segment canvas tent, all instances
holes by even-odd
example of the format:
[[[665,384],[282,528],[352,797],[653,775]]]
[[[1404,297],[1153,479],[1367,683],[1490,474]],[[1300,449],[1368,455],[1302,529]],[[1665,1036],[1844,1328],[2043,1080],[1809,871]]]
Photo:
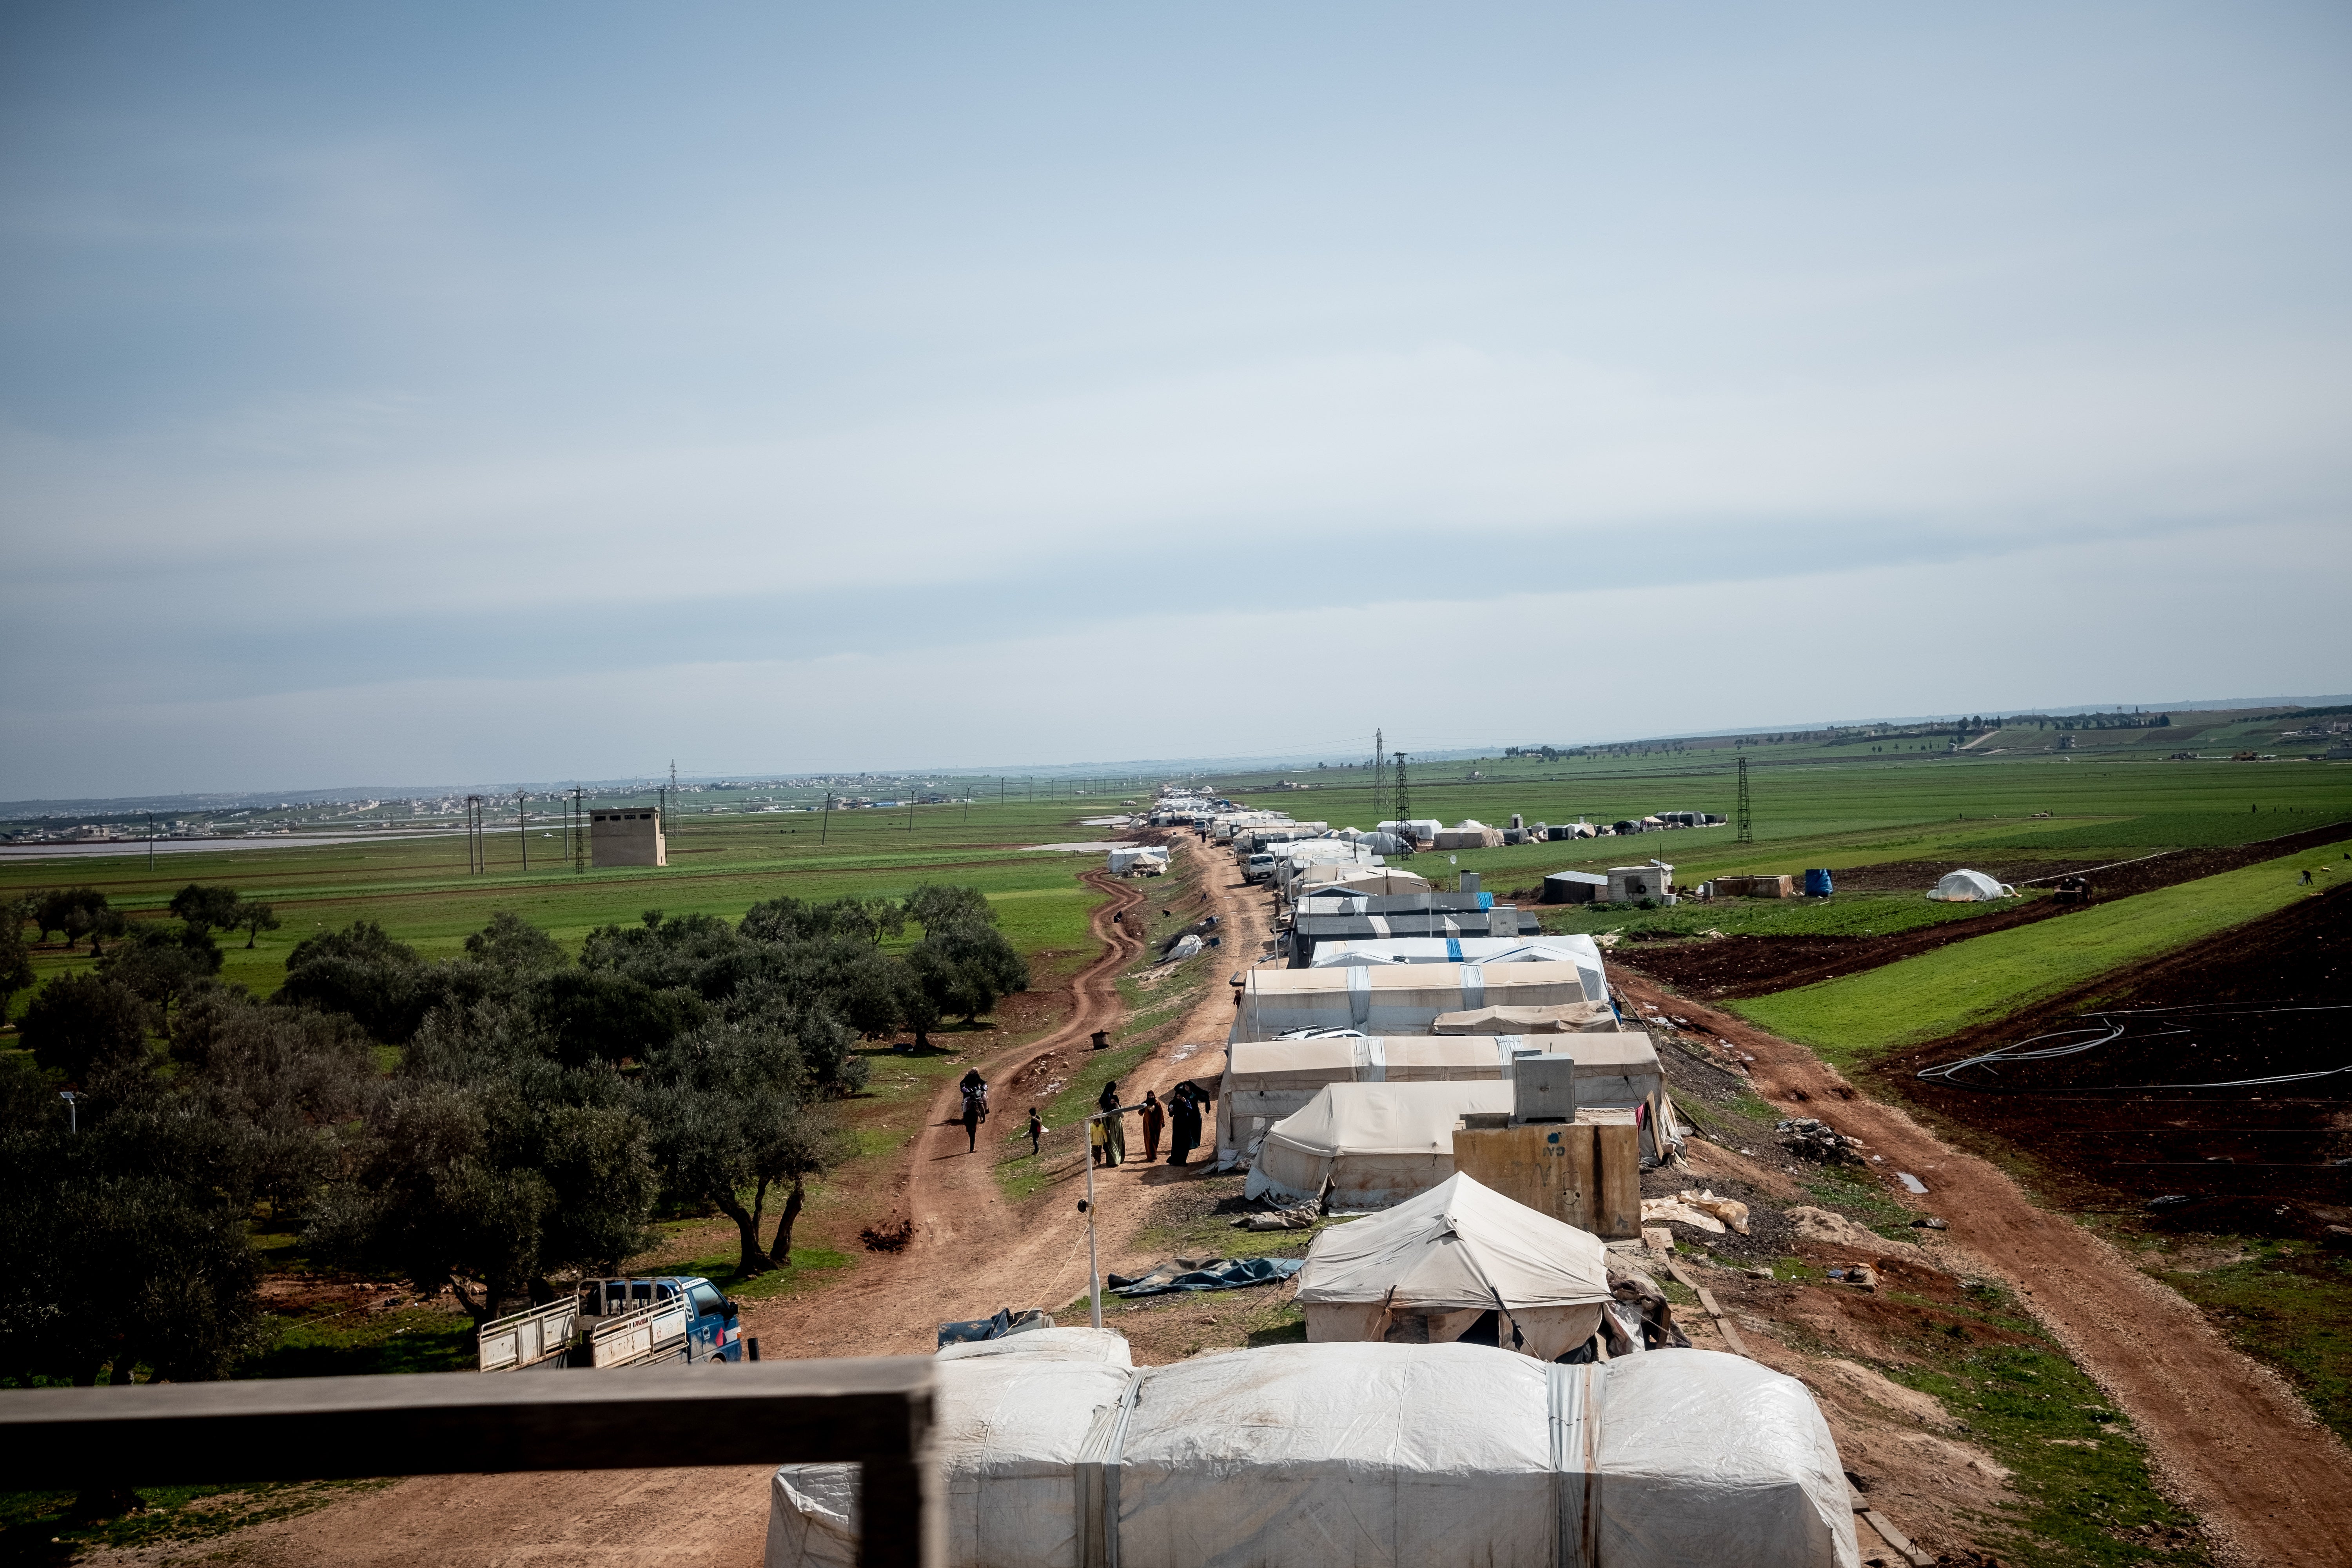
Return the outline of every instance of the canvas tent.
[[[948,1563],[958,1568],[1194,1568],[1202,1563],[1349,1563],[1360,1568],[1677,1568],[1720,1562],[1748,1568],[1859,1568],[1849,1495],[1833,1439],[1804,1385],[1740,1357],[1698,1350],[1659,1350],[1593,1365],[1549,1365],[1481,1346],[1326,1343],[1266,1347],[1139,1369],[1081,1354],[976,1353],[937,1365],[935,1448]],[[773,1474],[764,1568],[852,1568],[858,1542],[857,1468],[853,1465],[788,1465]]]
[[[1948,873],[1940,879],[1937,888],[1927,895],[1929,899],[1943,901],[1986,901],[2014,896],[2014,889],[2000,883],[1986,874],[1969,869],[1959,869]]]
[[[1109,851],[1108,858],[1109,870],[1114,874],[1124,875],[1135,872],[1145,874],[1158,874],[1166,870],[1171,854],[1166,847],[1152,846],[1121,846]]]
[[[1514,963],[1488,968],[1476,963],[1406,964],[1251,971],[1245,976],[1232,1040],[1270,1039],[1297,1028],[1351,1027],[1379,1036],[1427,1034],[1438,1015],[1494,1005],[1540,1006],[1589,1000],[1577,963]]]
[[[1496,1343],[1549,1363],[1584,1342],[1599,1325],[1602,1303],[1611,1298],[1605,1248],[1598,1237],[1500,1195],[1465,1174],[1455,1173],[1438,1186],[1378,1215],[1320,1232],[1309,1251],[1295,1298],[1304,1309],[1308,1342],[1407,1340],[1432,1343],[1454,1342],[1491,1311],[1497,1313]]]
[[[1288,1202],[1325,1198],[1336,1210],[1383,1208],[1438,1185],[1454,1172],[1452,1134],[1465,1114],[1508,1114],[1514,1103],[1513,1083],[1496,1079],[1481,1081],[1328,1084],[1317,1091],[1305,1108],[1268,1128],[1251,1169],[1245,1191],[1250,1199],[1270,1194]]]

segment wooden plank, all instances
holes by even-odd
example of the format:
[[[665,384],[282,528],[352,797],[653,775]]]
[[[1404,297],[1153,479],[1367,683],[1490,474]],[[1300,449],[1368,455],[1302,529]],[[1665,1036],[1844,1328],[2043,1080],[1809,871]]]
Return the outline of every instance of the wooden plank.
[[[408,1475],[851,1461],[916,1452],[931,1426],[931,1369],[929,1357],[762,1362],[499,1378],[462,1373],[15,1391],[0,1396],[0,1465],[20,1488],[72,1488],[102,1475],[127,1485],[341,1479]]]
[[[1736,1324],[1721,1310],[1708,1289],[1699,1285],[1670,1255],[1664,1260],[1667,1270],[1675,1280],[1693,1291],[1717,1328],[1735,1353],[1752,1359]]]
[[[1935,1568],[1936,1559],[1921,1551],[1882,1514],[1872,1508],[1857,1510],[1885,1540],[1915,1568]]]

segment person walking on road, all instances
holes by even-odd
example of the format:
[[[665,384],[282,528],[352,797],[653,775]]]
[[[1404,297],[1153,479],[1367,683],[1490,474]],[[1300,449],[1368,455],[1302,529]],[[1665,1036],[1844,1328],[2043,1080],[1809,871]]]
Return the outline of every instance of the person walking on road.
[[[1155,1092],[1148,1090],[1141,1106],[1140,1116],[1147,1163],[1156,1161],[1162,1130],[1166,1121],[1166,1113]]]
[[[968,1152],[976,1152],[977,1128],[987,1117],[987,1083],[975,1069],[969,1069],[961,1081],[962,1104],[961,1120],[968,1135]]]
[[[1045,1127],[1037,1109],[1034,1106],[1030,1109],[1027,1131],[1032,1142],[1033,1157],[1038,1153],[1040,1142]]]
[[[1178,1166],[1185,1165],[1190,1152],[1200,1143],[1202,1120],[1200,1093],[1192,1083],[1188,1081],[1180,1085],[1171,1097],[1172,1107],[1171,1149],[1168,1163]]]
[[[1105,1152],[1107,1164],[1115,1165],[1123,1163],[1125,1153],[1123,1121],[1116,1081],[1106,1083],[1097,1100],[1098,1110],[1104,1114]]]

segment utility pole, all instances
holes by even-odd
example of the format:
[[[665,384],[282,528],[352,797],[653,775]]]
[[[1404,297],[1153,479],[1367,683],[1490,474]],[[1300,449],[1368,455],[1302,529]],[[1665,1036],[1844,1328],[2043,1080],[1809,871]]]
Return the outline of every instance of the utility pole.
[[[1376,826],[1386,816],[1383,808],[1386,793],[1384,773],[1385,764],[1384,735],[1381,730],[1376,728],[1375,752],[1372,766],[1372,816]]]
[[[573,867],[576,873],[583,873],[588,868],[588,854],[587,835],[588,816],[584,804],[584,789],[575,786],[573,793],[572,836]]]
[[[1408,754],[1402,752],[1394,754],[1394,806],[1397,819],[1401,824],[1409,819],[1410,799],[1406,766]]]
[[[152,811],[147,814],[149,826],[148,843],[149,843],[148,868],[151,871],[154,868],[154,858],[155,855],[154,843],[155,833],[154,825],[154,815]]]
[[[825,796],[823,818],[821,824],[821,847],[826,843],[829,833],[829,817],[835,797],[833,792],[828,790]]]
[[[1752,813],[1750,800],[1748,759],[1743,755],[1737,760],[1736,843],[1751,845],[1754,841]]]
[[[518,818],[519,837],[521,851],[521,865],[524,871],[528,871],[528,838],[527,817],[525,805],[527,798],[525,792],[518,790]]]
[[[908,830],[911,836],[914,826],[915,801],[911,792],[908,800]]]
[[[478,794],[466,796],[467,807],[467,831],[469,875],[485,874],[487,869],[483,797]]]

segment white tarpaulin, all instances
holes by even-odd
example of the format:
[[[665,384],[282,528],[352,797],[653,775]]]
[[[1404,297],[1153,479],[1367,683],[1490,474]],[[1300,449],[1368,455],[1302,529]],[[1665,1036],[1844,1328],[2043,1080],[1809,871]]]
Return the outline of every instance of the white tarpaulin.
[[[1932,900],[1946,901],[1987,901],[2014,895],[2014,889],[1997,881],[1988,875],[1969,869],[1958,869],[1941,877],[1936,889],[1926,896]]]
[[[1373,1036],[1424,1035],[1438,1015],[1494,1005],[1545,1006],[1587,1000],[1578,963],[1535,962],[1486,966],[1470,963],[1248,971],[1244,982],[1232,1041],[1271,1039],[1291,1030],[1316,1027],[1353,1027]]]
[[[978,1355],[938,1366],[938,1447],[951,1568],[1291,1568],[1345,1563],[1349,1568],[1857,1568],[1858,1557],[1843,1470],[1829,1430],[1803,1385],[1743,1358],[1703,1350],[1662,1349],[1598,1365],[1549,1365],[1482,1346],[1337,1343],[1266,1347],[1129,1372],[1096,1362]],[[854,1466],[784,1466],[774,1478],[765,1568],[852,1568],[857,1534]]]
[[[1229,1168],[1255,1152],[1268,1127],[1304,1109],[1324,1085],[1337,1083],[1417,1083],[1511,1079],[1514,1053],[1533,1048],[1574,1058],[1577,1100],[1581,1105],[1628,1108],[1648,1101],[1662,1103],[1663,1079],[1654,1047],[1645,1032],[1629,1030],[1615,1033],[1531,1036],[1349,1037],[1239,1043],[1230,1047],[1217,1098],[1217,1154],[1220,1167]]]
[[[1576,964],[1589,1001],[1604,1001],[1606,994],[1601,957],[1597,945],[1587,934],[1522,936],[1398,937],[1318,942],[1308,968],[1373,964],[1463,963],[1486,964],[1560,961]]]
[[[1319,1089],[1305,1108],[1268,1129],[1244,1189],[1251,1199],[1269,1194],[1294,1200],[1318,1198],[1328,1190],[1330,1206],[1345,1209],[1381,1209],[1436,1186],[1454,1172],[1453,1132],[1465,1112],[1509,1112],[1514,1102],[1514,1084],[1498,1080],[1425,1083],[1332,1083]]]
[[[1111,849],[1108,856],[1108,868],[1115,874],[1122,874],[1147,862],[1156,862],[1160,869],[1165,870],[1171,853],[1166,847],[1150,846],[1125,846]]]
[[[1548,1006],[1496,1006],[1438,1015],[1431,1023],[1433,1034],[1451,1036],[1477,1036],[1513,1032],[1530,1036],[1582,1032],[1617,1032],[1620,1026],[1613,1009],[1601,1003],[1579,1002]]]
[[[1429,1343],[1456,1339],[1489,1310],[1501,1313],[1496,1341],[1548,1362],[1582,1343],[1598,1327],[1601,1303],[1611,1298],[1604,1246],[1596,1237],[1496,1194],[1465,1174],[1455,1173],[1435,1188],[1383,1213],[1320,1232],[1309,1251],[1295,1299],[1304,1307],[1309,1342],[1381,1340],[1400,1314],[1428,1320],[1417,1329]]]

